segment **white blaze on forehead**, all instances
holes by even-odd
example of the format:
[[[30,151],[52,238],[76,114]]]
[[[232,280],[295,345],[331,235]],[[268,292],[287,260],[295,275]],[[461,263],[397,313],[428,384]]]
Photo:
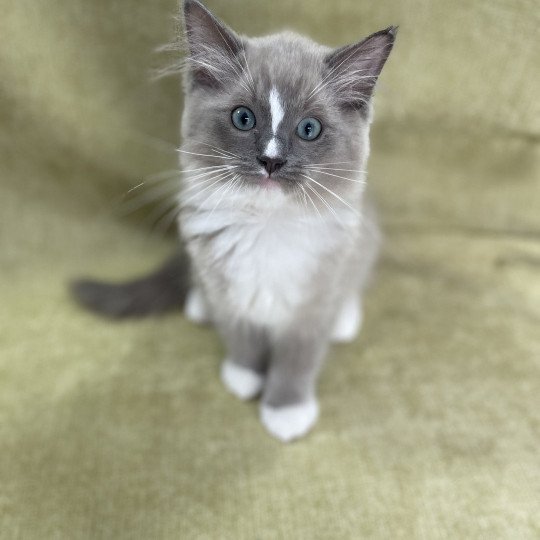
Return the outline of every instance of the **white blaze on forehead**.
[[[284,116],[284,110],[281,103],[280,96],[276,88],[272,86],[269,96],[269,101],[270,105],[272,126],[272,130],[275,135],[280,124]]]
[[[277,157],[279,154],[278,142],[275,136],[279,126],[284,116],[284,110],[280,100],[280,96],[276,88],[272,86],[269,96],[272,130],[274,136],[268,142],[264,152],[265,156],[270,157]]]

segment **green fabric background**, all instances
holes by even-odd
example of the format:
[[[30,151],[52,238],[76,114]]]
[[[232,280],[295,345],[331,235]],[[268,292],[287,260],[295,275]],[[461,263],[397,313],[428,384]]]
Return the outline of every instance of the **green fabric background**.
[[[174,238],[151,234],[140,214],[123,216],[124,194],[147,176],[174,167],[181,96],[177,79],[151,81],[151,72],[165,61],[152,49],[174,37],[174,0],[0,0],[0,539],[152,539],[156,538],[335,539],[531,539],[540,537],[540,67],[540,10],[537,0],[444,1],[208,0],[208,5],[237,30],[257,36],[288,25],[332,46],[347,43],[390,24],[401,24],[397,44],[378,86],[370,177],[383,217],[386,242],[376,284],[367,298],[365,327],[355,344],[333,348],[319,387],[323,415],[312,435],[287,447],[271,439],[257,422],[257,405],[239,403],[225,392],[217,377],[222,348],[213,330],[195,327],[178,314],[159,319],[113,324],[81,311],[66,295],[66,280],[81,273],[116,279],[150,269],[174,248]]]

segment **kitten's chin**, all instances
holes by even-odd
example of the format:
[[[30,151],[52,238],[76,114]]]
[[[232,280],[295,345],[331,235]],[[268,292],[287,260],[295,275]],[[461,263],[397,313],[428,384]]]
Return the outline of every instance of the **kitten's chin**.
[[[244,189],[237,193],[241,197],[247,197],[248,204],[261,209],[274,210],[289,207],[290,201],[287,191],[282,182],[271,178],[251,177],[245,179]]]
[[[280,182],[270,177],[264,177],[260,180],[259,184],[262,189],[267,190],[283,190],[282,185]]]
[[[258,175],[254,175],[247,178],[249,185],[257,191],[265,193],[271,193],[275,192],[284,193],[286,190],[282,181],[276,178],[268,176]]]

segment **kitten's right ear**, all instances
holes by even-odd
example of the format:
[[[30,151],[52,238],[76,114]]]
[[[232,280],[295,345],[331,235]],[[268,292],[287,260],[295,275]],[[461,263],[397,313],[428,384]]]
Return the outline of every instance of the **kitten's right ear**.
[[[236,56],[242,49],[242,43],[239,37],[223,23],[216,18],[204,5],[197,0],[185,0],[183,5],[185,34],[189,51],[188,63],[194,80],[201,85],[215,87],[229,77],[234,75],[235,65],[238,61]]]

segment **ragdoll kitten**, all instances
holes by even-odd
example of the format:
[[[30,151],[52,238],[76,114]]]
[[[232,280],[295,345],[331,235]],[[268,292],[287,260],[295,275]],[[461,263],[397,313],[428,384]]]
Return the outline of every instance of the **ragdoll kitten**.
[[[184,0],[184,22],[189,53],[185,65],[185,106],[182,121],[181,163],[184,183],[179,197],[181,235],[191,263],[191,284],[184,311],[192,321],[214,323],[224,341],[228,353],[220,368],[224,387],[241,399],[252,399],[261,394],[260,419],[267,430],[281,441],[290,441],[307,433],[317,420],[319,412],[315,382],[330,341],[350,341],[357,335],[362,319],[361,296],[376,258],[379,236],[371,207],[364,200],[372,94],[377,79],[394,43],[396,27],[384,29],[353,45],[333,50],[290,32],[259,38],[239,36],[218,20],[198,0]],[[175,259],[153,275],[120,287],[79,281],[75,292],[87,306],[111,315],[132,315],[164,310],[182,296],[180,258]]]

